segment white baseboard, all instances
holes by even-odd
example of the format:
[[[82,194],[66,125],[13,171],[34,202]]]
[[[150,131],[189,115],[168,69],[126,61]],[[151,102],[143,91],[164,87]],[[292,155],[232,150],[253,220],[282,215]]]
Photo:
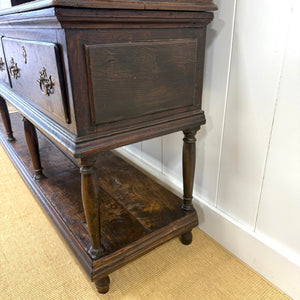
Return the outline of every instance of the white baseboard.
[[[269,281],[295,300],[300,298],[300,268],[298,264],[290,260],[277,250],[281,250],[273,247],[259,235],[254,232],[249,230],[219,210],[196,198],[194,202],[200,218],[200,223],[199,228],[206,233],[225,248]]]
[[[198,213],[200,223],[199,228],[233,254],[284,292],[295,300],[300,299],[300,266],[299,261],[290,259],[290,256],[274,244],[272,244],[265,238],[250,230],[227,215],[217,208],[202,200],[199,196],[195,195],[194,200],[194,205]],[[126,160],[130,161],[136,167],[170,190],[174,193],[181,197],[182,191],[181,187],[182,183],[173,178],[163,173],[146,162],[136,157],[133,152],[124,148],[120,148],[114,151]]]

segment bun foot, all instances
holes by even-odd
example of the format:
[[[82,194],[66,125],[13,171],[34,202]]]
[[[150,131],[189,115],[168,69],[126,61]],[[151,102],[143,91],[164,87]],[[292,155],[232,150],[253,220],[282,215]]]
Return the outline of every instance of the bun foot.
[[[180,237],[180,241],[181,239],[182,244],[187,245],[191,244],[193,238],[192,233],[190,230],[189,232],[187,232],[183,234]]]
[[[106,276],[100,279],[95,281],[95,284],[97,289],[99,293],[104,294],[108,292],[109,291],[109,287],[110,281],[109,276]]]

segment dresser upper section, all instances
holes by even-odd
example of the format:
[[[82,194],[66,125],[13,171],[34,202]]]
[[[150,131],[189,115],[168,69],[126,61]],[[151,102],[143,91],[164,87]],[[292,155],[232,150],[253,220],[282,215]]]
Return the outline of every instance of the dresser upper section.
[[[29,1],[23,0],[24,3],[2,11],[0,14],[7,14],[19,12],[23,12],[52,7],[86,8],[99,9],[123,9],[146,10],[163,10],[186,11],[213,11],[217,9],[217,6],[210,0],[43,0]]]

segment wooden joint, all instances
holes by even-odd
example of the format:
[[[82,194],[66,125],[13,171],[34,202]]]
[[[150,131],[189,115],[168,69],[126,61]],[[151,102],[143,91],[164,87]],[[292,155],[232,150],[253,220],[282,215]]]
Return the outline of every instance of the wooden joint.
[[[97,249],[95,249],[91,246],[88,251],[88,253],[93,260],[99,259],[101,257],[105,254],[105,252],[104,248],[101,247]]]
[[[198,128],[194,128],[196,129],[191,129],[183,130],[184,135],[185,135],[183,139],[183,141],[187,144],[191,144],[196,142],[196,140],[195,136],[197,132],[200,129]]]

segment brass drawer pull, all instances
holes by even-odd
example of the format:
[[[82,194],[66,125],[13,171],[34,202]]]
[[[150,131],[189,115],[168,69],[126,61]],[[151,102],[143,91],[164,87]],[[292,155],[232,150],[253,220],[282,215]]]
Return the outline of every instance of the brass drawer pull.
[[[39,83],[40,89],[42,92],[44,94],[48,96],[49,96],[54,93],[54,82],[52,81],[51,74],[48,78],[45,67],[44,66],[41,72],[39,72],[40,76],[38,80],[36,81]]]
[[[24,63],[27,64],[27,55],[25,47],[26,46],[22,46],[22,55],[24,58]]]
[[[0,69],[1,73],[3,71],[5,71],[5,64],[1,56],[0,58]]]
[[[20,72],[19,72],[20,70],[17,65],[17,63],[13,60],[15,59],[11,58],[9,69],[9,72],[11,76],[13,76],[14,79],[16,79],[20,77]]]

